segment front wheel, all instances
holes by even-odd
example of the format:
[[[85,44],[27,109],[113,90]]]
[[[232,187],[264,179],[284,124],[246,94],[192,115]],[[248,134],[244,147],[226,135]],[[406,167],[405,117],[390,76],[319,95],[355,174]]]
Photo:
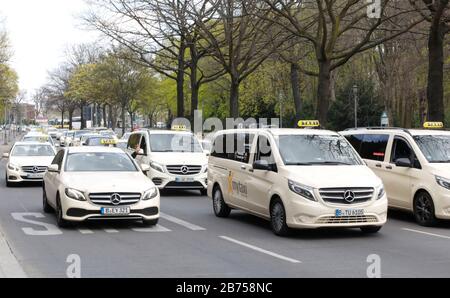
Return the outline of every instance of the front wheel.
[[[5,178],[5,183],[7,188],[12,187],[12,183],[10,181],[9,183],[8,176],[6,173]]]
[[[143,225],[148,227],[155,226],[158,224],[159,220],[160,219],[148,220],[143,219],[142,221]]]
[[[224,218],[228,217],[230,215],[231,211],[230,207],[225,203],[221,190],[217,187],[214,191],[213,198],[213,206],[214,212],[217,217]]]
[[[48,201],[46,193],[45,186],[43,186],[43,209],[44,213],[50,213],[54,210],[52,208],[48,203]]]
[[[426,192],[422,192],[417,194],[414,202],[414,215],[417,223],[423,226],[427,227],[434,226],[437,222],[435,214],[435,210],[433,201],[430,195]]]
[[[279,200],[278,200],[272,204],[271,209],[271,226],[274,233],[278,236],[286,236],[289,234],[290,230],[286,222],[286,214],[285,209],[283,203]]]
[[[61,228],[65,228],[69,227],[70,223],[66,220],[65,220],[63,216],[63,212],[61,204],[60,198],[57,198],[57,205],[56,214],[57,226]]]

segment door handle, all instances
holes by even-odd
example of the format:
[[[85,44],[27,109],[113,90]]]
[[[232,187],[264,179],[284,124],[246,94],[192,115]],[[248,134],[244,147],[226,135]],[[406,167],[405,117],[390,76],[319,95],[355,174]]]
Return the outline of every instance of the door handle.
[[[379,164],[374,165],[378,168],[382,168],[382,166],[383,165]]]
[[[391,170],[394,168],[391,166],[386,166],[386,169]]]
[[[240,169],[245,171],[246,170],[246,166],[242,165],[241,167],[242,168]]]

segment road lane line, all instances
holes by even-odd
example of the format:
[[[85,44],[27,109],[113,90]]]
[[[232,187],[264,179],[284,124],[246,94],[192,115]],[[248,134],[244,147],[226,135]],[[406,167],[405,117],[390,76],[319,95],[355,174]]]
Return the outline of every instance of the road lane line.
[[[95,233],[91,230],[87,229],[78,229],[79,232],[84,235],[93,234]]]
[[[174,223],[185,227],[193,231],[205,231],[206,229],[202,227],[196,225],[183,220],[164,213],[160,213],[160,217],[164,219]]]
[[[301,263],[301,261],[287,257],[255,246],[249,244],[226,236],[220,236],[219,238],[242,246],[251,249],[262,253],[291,263],[295,263],[296,264]]]
[[[402,229],[402,230],[416,233],[420,234],[429,235],[427,236],[432,236],[445,239],[450,239],[450,236],[446,236],[438,234],[431,233],[423,231],[411,229],[405,228]]]
[[[160,225],[156,225],[156,226],[145,228],[133,228],[132,230],[136,232],[150,233],[153,232],[171,232],[171,230],[164,227]]]
[[[107,233],[112,233],[110,234],[115,233],[119,233],[119,231],[115,229],[102,229]]]

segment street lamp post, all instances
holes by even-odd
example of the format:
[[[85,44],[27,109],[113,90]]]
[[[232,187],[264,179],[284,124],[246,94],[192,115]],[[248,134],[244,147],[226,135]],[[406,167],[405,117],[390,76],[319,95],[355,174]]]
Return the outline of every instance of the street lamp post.
[[[354,102],[354,106],[355,124],[355,128],[358,128],[358,86],[355,84],[353,87]]]

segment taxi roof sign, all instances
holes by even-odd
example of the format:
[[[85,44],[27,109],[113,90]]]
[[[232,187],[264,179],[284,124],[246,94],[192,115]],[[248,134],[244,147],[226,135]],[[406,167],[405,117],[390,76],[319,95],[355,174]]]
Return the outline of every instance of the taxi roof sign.
[[[103,139],[100,141],[102,145],[115,145],[117,144],[116,140],[112,139]]]
[[[309,128],[316,127],[320,127],[320,122],[317,120],[300,120],[298,123],[298,127],[303,128]]]
[[[187,131],[187,126],[185,125],[173,125],[172,128],[172,130],[177,131]]]
[[[424,124],[424,128],[429,129],[440,129],[444,128],[444,126],[443,122],[425,122]]]

